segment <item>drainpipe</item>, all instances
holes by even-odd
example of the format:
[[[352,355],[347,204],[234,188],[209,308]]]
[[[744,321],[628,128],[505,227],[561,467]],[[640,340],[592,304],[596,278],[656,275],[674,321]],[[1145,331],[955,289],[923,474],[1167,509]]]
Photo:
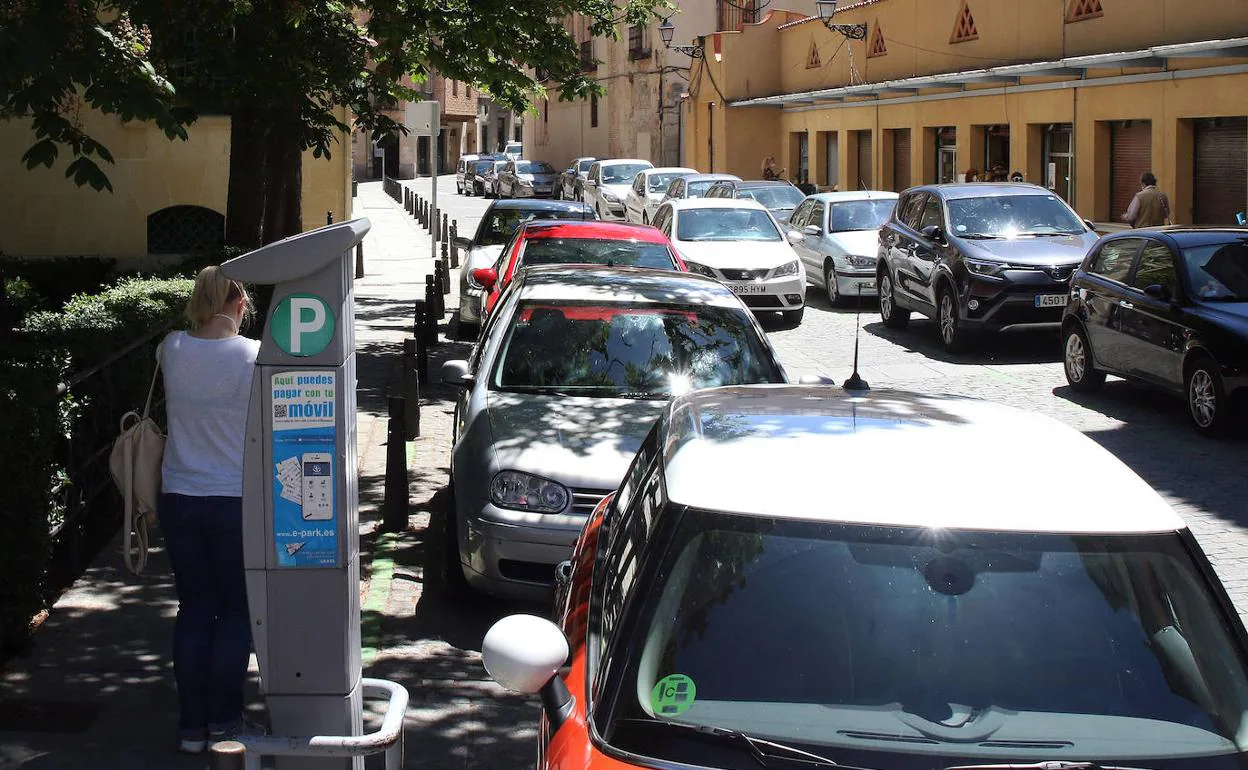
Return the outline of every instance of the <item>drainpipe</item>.
[[[714,173],[714,158],[713,121],[713,111],[715,104],[713,101],[708,103],[708,157],[709,173]]]

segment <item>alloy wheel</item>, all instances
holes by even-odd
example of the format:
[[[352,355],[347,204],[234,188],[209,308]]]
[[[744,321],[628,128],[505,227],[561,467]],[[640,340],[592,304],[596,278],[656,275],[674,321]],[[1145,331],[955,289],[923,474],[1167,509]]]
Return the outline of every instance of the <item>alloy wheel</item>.
[[[1198,368],[1192,375],[1188,388],[1189,408],[1193,419],[1199,428],[1208,428],[1212,426],[1217,417],[1218,408],[1216,386],[1210,373],[1205,368]]]
[[[879,286],[879,303],[882,317],[886,322],[890,320],[894,311],[891,280],[887,274],[880,277]]]
[[[1068,377],[1073,382],[1079,383],[1084,381],[1086,375],[1087,363],[1086,352],[1080,334],[1072,333],[1068,335],[1065,350],[1065,364]]]
[[[824,276],[825,292],[830,305],[835,307],[839,305],[842,299],[839,293],[839,288],[837,278],[834,267],[829,263],[825,265]]]
[[[939,322],[942,339],[947,347],[954,343],[957,331],[956,310],[951,292],[946,291],[941,294],[940,305]]]

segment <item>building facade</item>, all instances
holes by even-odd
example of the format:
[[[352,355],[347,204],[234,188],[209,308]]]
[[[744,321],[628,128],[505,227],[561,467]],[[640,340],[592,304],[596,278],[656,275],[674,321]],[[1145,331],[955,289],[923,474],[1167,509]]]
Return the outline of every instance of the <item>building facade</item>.
[[[604,96],[561,102],[555,83],[547,82],[547,97],[538,107],[538,113],[527,120],[524,129],[526,153],[563,169],[575,157],[637,157],[661,165],[685,165],[681,102],[688,97],[691,75],[695,77],[704,65],[703,55],[696,58],[664,46],[657,21],[625,29],[619,40],[591,37],[587,20],[575,13],[564,22],[579,47],[582,67],[607,89]],[[737,30],[756,23],[772,12],[770,0],[678,0],[676,11],[669,17],[674,29],[672,45],[696,46],[706,42],[705,57],[715,56],[708,42],[717,30]],[[815,0],[787,0],[798,18],[814,12]]]
[[[835,23],[866,26],[864,40],[849,39],[814,19],[777,13],[738,32],[717,33],[712,44],[718,54],[692,84],[683,111],[686,157],[698,168],[756,176],[762,158],[773,153],[790,177],[824,187],[900,190],[913,184],[960,180],[973,171],[981,180],[1015,172],[1056,192],[1090,220],[1115,221],[1125,211],[1144,171],[1153,171],[1171,198],[1176,223],[1234,224],[1237,212],[1248,210],[1248,6],[1238,0],[864,0],[838,9]]]

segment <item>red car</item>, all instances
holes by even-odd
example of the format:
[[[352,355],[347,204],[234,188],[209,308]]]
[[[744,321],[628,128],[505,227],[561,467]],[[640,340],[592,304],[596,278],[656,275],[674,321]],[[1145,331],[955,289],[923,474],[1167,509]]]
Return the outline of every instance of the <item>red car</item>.
[[[683,272],[687,269],[667,238],[657,229],[651,226],[597,221],[531,221],[518,228],[504,248],[495,267],[477,269],[472,272],[472,278],[483,286],[481,318],[485,319],[518,270],[524,266],[536,264],[579,264],[666,269]]]

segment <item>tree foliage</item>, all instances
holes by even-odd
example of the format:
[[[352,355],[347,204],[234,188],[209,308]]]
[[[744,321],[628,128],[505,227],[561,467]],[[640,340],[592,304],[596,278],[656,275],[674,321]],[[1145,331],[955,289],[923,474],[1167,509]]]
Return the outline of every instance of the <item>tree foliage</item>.
[[[38,141],[25,154],[27,166],[52,165],[62,149],[74,156],[66,174],[75,184],[112,189],[100,165],[113,163],[108,149],[84,131],[79,111],[84,106],[131,120],[152,121],[172,139],[186,137],[186,127],[199,113],[226,112],[232,119],[231,181],[227,228],[232,242],[281,237],[297,230],[300,152],[311,149],[318,157],[330,155],[346,126],[340,108],[347,108],[356,125],[375,136],[403,130],[386,108],[421,97],[415,88],[433,72],[473,85],[514,111],[528,110],[544,91],[529,73],[539,69],[558,82],[561,99],[582,98],[601,87],[580,68],[577,45],[561,20],[575,12],[585,17],[594,36],[618,37],[619,25],[649,22],[657,7],[668,7],[670,0],[362,0],[354,4],[329,0],[9,0],[0,14],[0,117],[31,119]]]

